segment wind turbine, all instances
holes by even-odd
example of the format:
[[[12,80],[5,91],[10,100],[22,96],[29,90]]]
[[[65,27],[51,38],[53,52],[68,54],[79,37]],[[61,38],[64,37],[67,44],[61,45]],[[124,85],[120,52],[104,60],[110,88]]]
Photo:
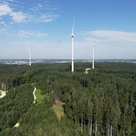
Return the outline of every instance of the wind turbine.
[[[31,66],[31,51],[29,46],[28,48],[29,60],[29,66]]]
[[[73,20],[72,30],[70,35],[67,35],[69,36],[64,39],[57,41],[60,42],[66,39],[71,37],[72,45],[71,50],[72,48],[72,52],[71,63],[71,71],[73,74],[74,70],[74,37],[75,39],[74,30],[74,24],[75,24]]]
[[[94,69],[94,50],[95,46],[93,44],[92,49],[92,69]]]
[[[74,21],[73,23],[71,36],[72,42],[72,59],[71,63],[72,67],[71,72],[74,72],[74,37],[75,39],[74,32]]]

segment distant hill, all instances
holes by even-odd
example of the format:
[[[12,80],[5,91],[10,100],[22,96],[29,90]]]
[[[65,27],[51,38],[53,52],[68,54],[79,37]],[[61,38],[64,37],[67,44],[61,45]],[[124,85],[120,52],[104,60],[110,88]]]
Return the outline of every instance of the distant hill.
[[[69,59],[32,59],[32,63],[48,63],[46,64],[50,63],[54,63],[52,64],[57,63],[71,63],[71,60]],[[3,64],[14,64],[21,65],[30,63],[28,61],[28,59],[0,59],[0,63]],[[97,59],[94,61],[99,62],[121,62],[132,63],[136,63],[136,59]],[[85,59],[75,59],[75,62],[85,62],[83,63],[87,62],[91,62],[93,60]]]

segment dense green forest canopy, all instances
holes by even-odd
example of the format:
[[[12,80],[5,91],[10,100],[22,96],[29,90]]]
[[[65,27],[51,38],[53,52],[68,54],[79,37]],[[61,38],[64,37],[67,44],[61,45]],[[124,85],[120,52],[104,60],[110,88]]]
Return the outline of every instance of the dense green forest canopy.
[[[112,63],[95,63],[95,70],[90,70],[88,74],[85,74],[85,68],[91,67],[90,63],[75,63],[75,73],[70,73],[71,65],[67,63],[65,64],[33,64],[31,67],[26,65],[8,65],[0,64],[0,86],[1,90],[7,91],[6,96],[0,100],[0,136],[135,136],[136,134],[136,64],[126,63]],[[35,104],[34,99],[33,92],[35,87],[36,89],[36,95],[37,99]],[[14,127],[16,123],[20,123],[18,127]]]

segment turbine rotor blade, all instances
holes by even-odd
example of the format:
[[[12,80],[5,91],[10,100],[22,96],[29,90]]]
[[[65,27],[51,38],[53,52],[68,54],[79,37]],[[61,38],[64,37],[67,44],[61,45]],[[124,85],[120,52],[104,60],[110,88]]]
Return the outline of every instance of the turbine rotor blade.
[[[73,20],[72,32],[72,35],[74,35],[74,26],[75,24]]]
[[[71,35],[66,37],[62,39],[61,38],[58,42],[57,40],[57,43],[60,43],[66,40],[71,37]]]

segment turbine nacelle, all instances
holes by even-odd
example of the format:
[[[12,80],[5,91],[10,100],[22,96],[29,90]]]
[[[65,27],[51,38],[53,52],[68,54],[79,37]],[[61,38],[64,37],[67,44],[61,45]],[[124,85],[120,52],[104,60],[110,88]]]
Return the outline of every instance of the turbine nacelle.
[[[74,34],[71,34],[71,37],[74,38],[75,37]]]

